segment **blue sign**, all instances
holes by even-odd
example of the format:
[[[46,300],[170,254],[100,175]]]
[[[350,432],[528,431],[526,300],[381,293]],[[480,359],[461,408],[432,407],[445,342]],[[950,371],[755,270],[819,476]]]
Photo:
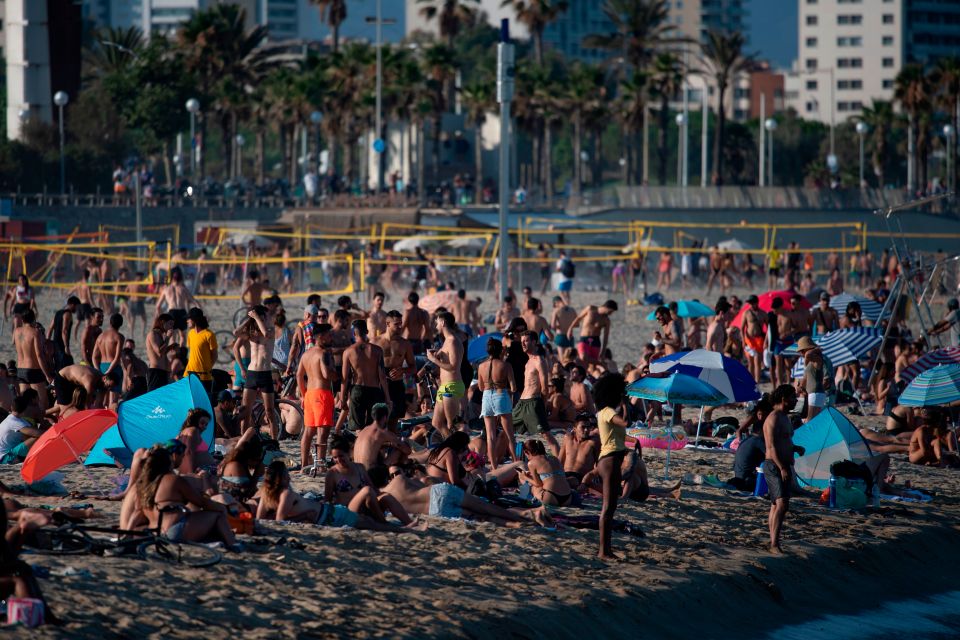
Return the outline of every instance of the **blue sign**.
[[[377,138],[373,143],[373,148],[375,152],[379,153],[383,153],[386,147],[385,143],[383,139]]]

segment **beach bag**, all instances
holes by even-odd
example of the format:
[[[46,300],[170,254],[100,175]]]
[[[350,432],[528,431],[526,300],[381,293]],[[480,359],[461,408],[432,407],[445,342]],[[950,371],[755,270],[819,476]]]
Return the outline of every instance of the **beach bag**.
[[[836,478],[843,478],[848,480],[861,481],[865,486],[865,490],[868,495],[872,492],[874,481],[872,474],[865,463],[856,463],[849,460],[840,460],[831,464],[830,469],[830,474]]]
[[[644,305],[654,305],[659,306],[664,304],[664,298],[662,294],[658,292],[653,293],[648,295],[643,298]]]
[[[493,501],[499,499],[503,494],[502,489],[498,481],[492,478],[486,481],[479,476],[473,475],[467,480],[465,491],[467,494]]]
[[[567,259],[562,262],[560,271],[562,275],[566,278],[570,279],[574,278],[576,273],[576,269],[574,264],[571,260]]]
[[[837,478],[835,488],[836,494],[835,506],[839,509],[862,509],[866,507],[868,502],[866,487],[865,483],[861,480],[851,480],[844,478]]]

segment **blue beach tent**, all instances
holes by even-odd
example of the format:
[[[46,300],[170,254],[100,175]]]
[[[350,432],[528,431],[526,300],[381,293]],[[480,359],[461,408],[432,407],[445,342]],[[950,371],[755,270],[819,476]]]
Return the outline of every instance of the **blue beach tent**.
[[[872,457],[869,446],[854,425],[835,408],[829,407],[817,415],[814,419],[795,430],[792,440],[794,444],[805,448],[804,455],[794,458],[794,466],[798,481],[803,485],[824,489],[829,486],[830,466],[836,461],[849,460],[859,464]]]

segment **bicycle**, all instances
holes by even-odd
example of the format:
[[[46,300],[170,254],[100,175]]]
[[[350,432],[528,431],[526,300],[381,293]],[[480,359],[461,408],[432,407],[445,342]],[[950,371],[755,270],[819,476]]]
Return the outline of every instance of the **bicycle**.
[[[304,418],[302,406],[295,398],[294,393],[296,382],[295,374],[285,376],[281,375],[276,384],[276,393],[274,403],[274,420],[278,427],[278,440],[299,438],[303,432],[301,427],[300,436],[290,436],[287,426],[288,422],[299,420],[300,427],[304,424]],[[266,412],[262,399],[258,398],[251,407],[251,417],[255,426],[260,427],[267,423]]]
[[[93,554],[108,557],[118,557],[135,553],[139,558],[195,568],[210,567],[220,562],[223,556],[221,552],[205,544],[185,541],[175,542],[168,539],[157,529],[133,531],[116,528],[90,526],[76,523],[68,523],[53,529],[41,529],[35,532],[34,538],[28,546],[33,554],[54,556]],[[161,509],[161,514],[181,511],[183,507]],[[107,537],[90,535],[105,533]]]
[[[229,365],[233,360],[233,355],[232,350],[235,337],[232,331],[224,330],[215,331],[215,336],[218,346],[217,363],[223,365]]]

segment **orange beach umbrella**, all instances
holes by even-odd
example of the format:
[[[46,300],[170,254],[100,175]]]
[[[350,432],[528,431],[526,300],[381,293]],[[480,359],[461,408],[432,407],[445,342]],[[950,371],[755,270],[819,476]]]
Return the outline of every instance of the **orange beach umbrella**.
[[[54,471],[73,462],[81,462],[80,456],[89,450],[106,430],[117,423],[117,414],[112,411],[104,409],[96,409],[78,412],[55,424],[42,434],[35,444],[31,447],[28,455],[21,469],[21,476],[29,484],[37,481]]]

